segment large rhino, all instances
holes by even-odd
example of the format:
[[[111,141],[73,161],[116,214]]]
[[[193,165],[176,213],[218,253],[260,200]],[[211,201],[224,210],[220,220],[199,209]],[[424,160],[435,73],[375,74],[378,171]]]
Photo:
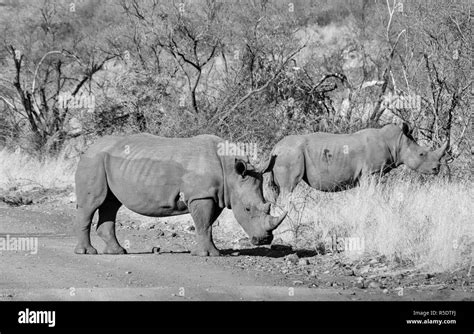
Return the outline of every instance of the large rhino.
[[[77,200],[77,216],[75,227],[78,238],[78,244],[75,249],[76,254],[97,254],[97,250],[91,245],[90,236],[91,221],[95,211],[98,210],[98,219],[97,232],[106,243],[104,254],[124,254],[125,250],[118,243],[115,233],[116,214],[122,204],[133,211],[146,216],[161,217],[190,213],[196,226],[197,248],[192,251],[192,255],[209,256],[220,255],[212,240],[212,224],[224,208],[232,209],[237,220],[250,237],[253,244],[269,244],[273,240],[272,232],[281,222],[287,213],[275,218],[270,215],[270,203],[265,203],[262,192],[262,174],[247,161],[235,156],[218,155],[218,144],[223,141],[218,137],[210,135],[202,135],[191,138],[166,138],[145,134],[124,137],[114,136],[103,137],[86,151],[81,158],[75,176]]]
[[[270,172],[268,197],[272,201],[287,199],[298,183],[302,180],[315,189],[327,192],[334,192],[351,188],[357,185],[362,175],[376,174],[384,174],[402,164],[407,165],[410,169],[427,174],[438,174],[441,160],[447,148],[448,142],[434,152],[417,144],[413,137],[408,125],[404,122],[402,128],[391,123],[379,129],[365,129],[352,134],[315,133],[304,135],[293,135],[283,138],[272,150],[270,159],[262,166],[262,172]]]

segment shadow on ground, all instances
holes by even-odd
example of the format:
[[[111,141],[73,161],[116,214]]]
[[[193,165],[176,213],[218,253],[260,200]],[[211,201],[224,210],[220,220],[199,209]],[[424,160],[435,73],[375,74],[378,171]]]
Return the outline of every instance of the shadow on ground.
[[[280,258],[285,257],[291,254],[296,254],[300,258],[308,257],[312,257],[318,254],[317,250],[302,249],[296,250],[292,249],[292,247],[284,245],[272,245],[272,248],[262,247],[250,248],[234,250],[236,249],[227,249],[221,250],[221,255],[230,255],[237,252],[239,256],[245,256],[268,257],[275,258]]]

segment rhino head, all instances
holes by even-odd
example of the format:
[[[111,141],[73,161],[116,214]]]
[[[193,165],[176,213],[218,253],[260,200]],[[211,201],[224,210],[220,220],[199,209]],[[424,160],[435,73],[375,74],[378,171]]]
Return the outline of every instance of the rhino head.
[[[412,132],[407,123],[403,123],[400,136],[398,140],[398,152],[397,163],[403,163],[411,169],[424,174],[438,174],[440,169],[441,160],[445,153],[448,146],[448,141],[439,148],[437,150],[431,151],[427,148],[418,145],[412,136]]]
[[[231,207],[235,217],[244,230],[249,236],[252,244],[259,245],[270,244],[273,239],[272,231],[278,227],[287,215],[286,211],[279,217],[274,217],[270,215],[270,203],[265,203],[262,188],[262,174],[249,163],[241,159],[235,159],[234,169],[229,177],[228,188]]]

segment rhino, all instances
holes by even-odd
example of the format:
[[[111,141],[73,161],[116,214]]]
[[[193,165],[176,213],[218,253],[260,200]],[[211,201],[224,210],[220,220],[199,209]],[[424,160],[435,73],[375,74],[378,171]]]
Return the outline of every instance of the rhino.
[[[224,208],[232,209],[235,218],[249,236],[253,245],[271,244],[273,238],[272,231],[285,219],[286,213],[276,217],[270,216],[270,203],[265,203],[262,190],[262,174],[244,157],[218,154],[218,145],[224,141],[220,138],[212,135],[201,135],[190,138],[167,138],[146,134],[139,134],[129,136],[105,136],[92,145],[80,158],[75,176],[77,207],[77,214],[75,225],[78,243],[74,250],[75,254],[97,254],[97,250],[91,245],[90,232],[93,215],[98,210],[97,233],[105,242],[104,254],[125,254],[126,250],[118,242],[115,231],[115,224],[117,212],[122,205],[139,214],[152,217],[164,217],[191,213],[195,226],[197,246],[190,254],[202,256],[218,256],[219,252],[212,239],[212,224]]]
[[[372,128],[366,129],[350,134],[315,133],[303,135],[292,135],[285,137],[275,145],[268,160],[261,167],[262,173],[269,173],[268,184],[268,199],[273,202],[279,199],[287,199],[301,179],[314,189],[326,192],[337,192],[357,186],[363,175],[378,174],[382,175],[403,164],[418,172],[428,174],[437,174],[440,169],[440,162],[448,146],[448,141],[434,152],[417,144],[407,123],[403,123],[402,128],[392,123],[378,129]]]

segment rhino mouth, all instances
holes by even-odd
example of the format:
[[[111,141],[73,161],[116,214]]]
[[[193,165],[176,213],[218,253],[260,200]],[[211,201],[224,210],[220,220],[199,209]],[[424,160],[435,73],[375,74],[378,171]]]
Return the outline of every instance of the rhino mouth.
[[[423,174],[430,175],[438,175],[440,171],[440,167],[438,166],[439,167],[434,167],[430,169],[423,170],[419,171]]]

